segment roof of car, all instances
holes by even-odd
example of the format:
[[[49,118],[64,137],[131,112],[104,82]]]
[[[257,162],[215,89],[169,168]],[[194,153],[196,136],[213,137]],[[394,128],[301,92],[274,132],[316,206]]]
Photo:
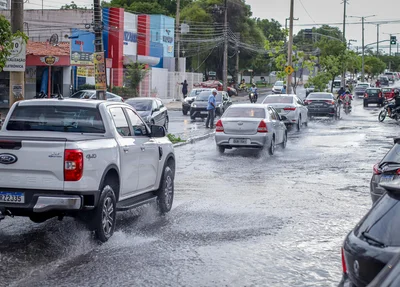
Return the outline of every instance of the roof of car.
[[[244,103],[242,104],[236,104],[231,106],[230,108],[241,108],[245,107],[250,108],[265,108],[265,105],[256,104],[250,103]]]
[[[117,104],[125,104],[121,102],[115,102],[103,100],[85,99],[74,99],[64,98],[60,99],[56,98],[51,98],[53,99],[30,99],[17,102],[19,106],[41,106],[45,105],[50,106],[71,106],[69,105],[92,108],[96,108],[98,105],[103,104],[107,106]]]
[[[297,95],[293,94],[272,94],[267,96],[268,97],[279,97],[277,96],[284,97],[290,97],[288,96],[292,97]]]
[[[130,98],[125,101],[136,100],[157,100],[162,101],[161,99],[154,97],[133,97],[135,98]]]

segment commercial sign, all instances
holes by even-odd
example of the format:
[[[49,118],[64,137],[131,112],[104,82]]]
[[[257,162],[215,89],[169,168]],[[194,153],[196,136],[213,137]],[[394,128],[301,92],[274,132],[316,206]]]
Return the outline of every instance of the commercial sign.
[[[5,65],[3,69],[5,71],[25,71],[26,65],[26,45],[25,40],[24,42],[22,38],[17,38],[12,41],[13,45],[13,49],[11,50],[11,54],[7,58]]]
[[[80,66],[78,67],[77,68],[77,75],[80,77],[94,77],[95,73],[94,66]]]
[[[124,38],[123,55],[126,56],[136,56],[137,54],[137,33],[138,35],[137,27],[138,19],[137,15],[126,12],[124,12]]]
[[[95,85],[96,90],[106,90],[106,68],[105,64],[104,53],[102,52],[98,52],[100,53],[94,53],[94,59],[93,57],[94,63]]]
[[[81,65],[86,66],[93,65],[94,42],[95,38],[94,33],[83,30],[75,29],[71,29],[71,54],[70,52],[71,57],[70,61],[72,66],[77,66]]]
[[[44,57],[40,57],[40,61],[45,64],[49,66],[52,66],[59,62],[59,57],[53,56],[46,56]]]

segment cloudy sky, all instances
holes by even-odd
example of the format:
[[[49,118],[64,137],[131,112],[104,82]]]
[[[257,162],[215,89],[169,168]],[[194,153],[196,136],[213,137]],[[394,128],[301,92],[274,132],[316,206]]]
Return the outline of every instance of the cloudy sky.
[[[347,15],[352,16],[362,16],[377,15],[374,17],[368,18],[364,21],[399,20],[394,24],[388,24],[380,25],[380,40],[388,40],[390,36],[384,33],[399,33],[399,35],[396,35],[400,42],[400,1],[396,0],[380,0],[376,1],[368,0],[348,0],[347,11]],[[343,20],[343,7],[342,0],[294,0],[294,17],[300,20],[293,22],[297,25],[312,24],[308,27],[300,26],[294,26],[295,32],[301,29],[312,27],[314,23],[318,24],[341,23]],[[261,18],[274,19],[280,22],[284,27],[285,23],[285,19],[289,17],[290,11],[290,0],[246,0],[247,4],[252,6],[253,16]],[[357,40],[353,45],[361,46],[362,29],[360,24],[348,24],[346,27],[346,38]],[[377,25],[365,24],[365,44],[373,43],[377,41]],[[346,22],[353,23],[361,23],[361,20],[357,18],[347,18]],[[396,46],[392,46],[392,52],[398,48]],[[388,45],[388,43],[382,43],[379,45]],[[342,25],[339,25],[340,29],[342,29]],[[376,51],[376,45],[373,46]]]

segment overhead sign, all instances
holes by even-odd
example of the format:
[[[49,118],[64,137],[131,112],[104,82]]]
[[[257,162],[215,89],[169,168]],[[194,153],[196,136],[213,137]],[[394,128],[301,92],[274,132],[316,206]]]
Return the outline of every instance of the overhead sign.
[[[97,52],[99,53],[94,53],[94,59],[95,86],[96,90],[106,90],[107,86],[106,85],[106,69],[104,56],[104,52]]]
[[[25,71],[26,65],[26,45],[25,40],[24,42],[22,38],[17,38],[12,41],[13,45],[13,48],[11,52],[10,56],[7,57],[6,63],[3,69],[5,71],[13,71],[20,72]]]
[[[293,67],[289,66],[288,65],[285,69],[285,73],[288,75],[291,75],[294,71]]]

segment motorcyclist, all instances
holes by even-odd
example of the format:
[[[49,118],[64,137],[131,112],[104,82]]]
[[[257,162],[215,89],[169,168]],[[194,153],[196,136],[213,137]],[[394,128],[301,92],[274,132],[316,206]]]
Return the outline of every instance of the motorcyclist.
[[[388,114],[390,117],[392,113],[400,107],[400,94],[398,89],[397,88],[394,92],[394,96],[392,100],[394,100],[394,103],[389,104],[388,107]]]
[[[351,111],[352,107],[351,103],[353,99],[352,95],[349,89],[346,89],[344,93],[340,95],[339,100],[341,103],[345,103],[347,102],[349,103],[349,107]]]
[[[345,90],[343,86],[339,88],[341,89],[338,90],[338,95],[339,97],[343,95],[345,92]]]
[[[255,99],[257,102],[258,98],[258,90],[255,84],[254,83],[250,89],[250,93],[254,93]],[[250,94],[249,97],[250,99]]]
[[[376,86],[378,89],[381,85],[380,81],[378,78],[376,81]]]

